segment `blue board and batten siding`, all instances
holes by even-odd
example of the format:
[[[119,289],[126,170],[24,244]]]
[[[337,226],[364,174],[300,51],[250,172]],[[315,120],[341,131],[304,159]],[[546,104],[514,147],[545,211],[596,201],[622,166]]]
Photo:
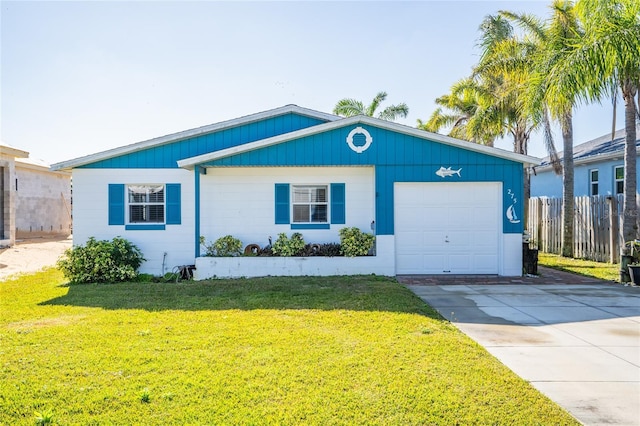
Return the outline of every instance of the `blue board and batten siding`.
[[[274,117],[182,140],[173,142],[120,156],[95,162],[79,167],[86,168],[177,168],[177,161],[183,159],[192,157],[232,147],[325,123],[325,121],[312,117],[290,113]]]
[[[503,212],[512,204],[517,217],[522,217],[523,169],[521,163],[399,133],[369,125],[364,128],[372,135],[373,143],[364,153],[356,153],[347,146],[346,139],[353,126],[340,128],[252,151],[231,156],[209,162],[204,165],[213,167],[282,166],[349,166],[358,165],[375,166],[377,235],[394,235],[393,209],[394,205],[393,188],[394,182],[503,182]],[[503,233],[523,233],[523,222],[515,223],[503,218]],[[443,178],[435,173],[441,167],[450,167],[454,170],[462,169],[460,175]]]

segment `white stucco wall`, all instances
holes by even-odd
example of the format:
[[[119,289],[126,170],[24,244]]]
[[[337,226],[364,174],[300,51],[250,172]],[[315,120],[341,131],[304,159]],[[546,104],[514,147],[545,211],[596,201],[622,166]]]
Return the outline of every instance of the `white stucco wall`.
[[[193,172],[181,169],[73,169],[74,224],[73,241],[75,245],[84,244],[91,235],[97,239],[111,239],[116,236],[124,237],[139,247],[147,260],[141,267],[141,272],[156,275],[162,275],[178,265],[193,264],[195,259],[194,200],[194,178]],[[124,225],[108,225],[108,184],[165,184],[167,183],[181,183],[181,225],[166,225],[166,230],[126,230]]]
[[[294,232],[300,232],[307,243],[339,243],[339,228],[356,226],[364,232],[372,232],[370,227],[375,215],[375,198],[374,169],[370,167],[276,167],[272,168],[256,167],[248,168],[208,168],[206,175],[201,175],[201,233],[210,244],[218,238],[229,234],[241,240],[244,246],[254,243],[262,247],[267,245],[269,236],[275,241],[279,233],[284,232],[290,235]],[[274,223],[275,183],[326,185],[333,183],[345,183],[346,199],[346,224],[340,225],[332,224],[329,230],[308,229],[292,230],[290,225],[278,225]]]
[[[46,166],[35,165],[31,163],[18,160],[15,164],[17,184],[15,213],[16,238],[26,238],[31,236],[52,235],[59,235],[68,236],[71,232],[71,173],[60,171],[53,172]]]

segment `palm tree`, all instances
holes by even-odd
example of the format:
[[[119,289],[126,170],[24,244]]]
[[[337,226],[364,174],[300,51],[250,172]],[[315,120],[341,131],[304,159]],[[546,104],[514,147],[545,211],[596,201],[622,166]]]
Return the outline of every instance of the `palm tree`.
[[[377,109],[387,96],[386,92],[382,91],[377,94],[369,105],[365,107],[363,103],[354,99],[346,98],[339,100],[335,106],[333,112],[334,114],[346,117],[358,115],[364,115],[374,117]],[[396,105],[390,105],[378,113],[377,118],[390,121],[394,121],[399,117],[406,118],[409,112],[408,106],[404,103],[401,103]]]
[[[440,97],[434,101],[441,106],[433,112],[428,121],[417,120],[417,128],[433,132],[438,132],[443,128],[450,128],[448,135],[457,138],[492,147],[496,137],[502,135],[502,129],[499,123],[500,119],[496,116],[498,112],[494,105],[491,89],[484,86],[482,81],[470,77],[459,81],[451,87],[451,93]]]
[[[562,256],[573,257],[574,203],[573,128],[572,122],[573,109],[578,100],[580,88],[567,84],[559,78],[548,74],[548,70],[566,60],[567,52],[581,39],[581,29],[574,8],[573,2],[566,0],[555,0],[551,6],[552,16],[543,23],[534,16],[516,14],[506,11],[500,11],[501,15],[515,22],[527,32],[525,42],[533,48],[533,69],[528,81],[527,109],[538,116],[545,124],[545,136],[550,137],[548,115],[560,124],[563,142],[563,215]]]
[[[580,90],[586,101],[599,101],[620,89],[625,105],[625,127],[624,186],[623,238],[626,242],[638,237],[637,219],[638,215],[636,200],[637,183],[636,170],[636,120],[640,121],[639,111],[634,99],[637,94],[640,104],[640,3],[636,0],[580,0],[576,5],[576,11],[584,25],[584,35],[578,43],[569,46],[569,52],[564,60],[555,64],[549,71],[550,78],[559,82],[558,87],[573,86],[575,90]]]
[[[474,68],[472,76],[457,83],[451,89],[451,93],[435,100],[441,107],[437,109],[426,123],[418,119],[418,127],[426,130],[438,132],[442,127],[450,127],[449,135],[478,143],[492,145],[495,138],[509,134],[513,139],[513,152],[527,155],[530,135],[540,126],[542,119],[524,108],[527,87],[533,69],[535,46],[517,38],[509,21],[505,17],[488,15],[479,27],[481,33],[478,43],[481,49],[481,57],[479,62]],[[556,150],[552,138],[545,138],[546,147],[557,173],[561,171]],[[529,199],[530,189],[528,172],[525,177],[524,193],[525,199]]]

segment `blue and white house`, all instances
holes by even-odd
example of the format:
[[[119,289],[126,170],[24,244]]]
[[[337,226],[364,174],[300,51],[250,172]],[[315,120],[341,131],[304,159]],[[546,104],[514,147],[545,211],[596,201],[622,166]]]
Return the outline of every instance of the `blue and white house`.
[[[624,190],[624,169],[625,129],[615,131],[614,136],[608,134],[584,143],[574,146],[574,196],[613,195],[622,194]],[[555,174],[547,156],[539,166],[534,167],[534,171],[531,175],[531,197],[547,197],[562,198],[562,176]],[[636,159],[640,148],[640,138],[636,142]],[[637,176],[640,176],[640,162],[636,162]],[[640,137],[640,126],[636,131],[638,136]]]
[[[196,264],[196,278],[273,275],[323,275],[369,273],[392,276],[399,274],[495,274],[514,277],[522,274],[523,190],[523,169],[540,163],[536,158],[471,143],[362,115],[345,118],[290,105],[138,143],[55,164],[53,168],[73,172],[74,218],[74,244],[82,244],[91,236],[101,239],[123,236],[139,246],[147,260],[140,270],[160,276],[178,265]],[[279,233],[301,232],[308,243],[339,242],[339,229],[354,226],[376,235],[376,255],[359,258],[265,258],[261,257],[201,258],[200,235],[211,241],[229,233],[246,244],[266,245],[270,235],[274,240]]]

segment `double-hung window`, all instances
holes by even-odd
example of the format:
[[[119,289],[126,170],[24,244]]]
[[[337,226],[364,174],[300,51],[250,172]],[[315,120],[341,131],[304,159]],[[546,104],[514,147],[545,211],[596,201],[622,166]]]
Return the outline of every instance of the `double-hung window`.
[[[599,176],[598,169],[592,169],[589,171],[590,181],[590,195],[595,196],[593,195],[598,195],[599,191]]]
[[[133,224],[158,223],[165,223],[165,189],[164,185],[128,185],[127,188],[128,214],[129,212],[128,222]]]
[[[622,194],[624,191],[624,166],[616,166],[614,169],[614,186],[615,194]]]
[[[293,223],[328,223],[328,188],[326,185],[308,186],[300,186],[294,185],[292,189],[293,197]]]

